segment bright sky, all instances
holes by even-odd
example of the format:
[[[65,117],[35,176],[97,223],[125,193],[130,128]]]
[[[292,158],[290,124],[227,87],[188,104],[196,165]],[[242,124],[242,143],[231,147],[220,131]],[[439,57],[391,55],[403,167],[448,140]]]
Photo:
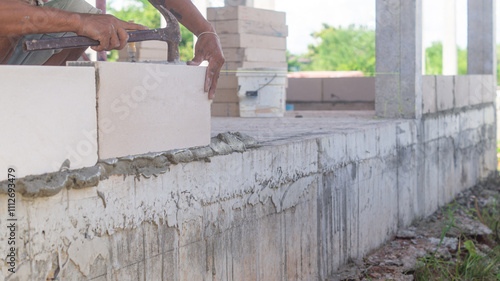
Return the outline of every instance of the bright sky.
[[[289,27],[289,34],[287,42],[289,51],[295,54],[306,53],[308,45],[314,43],[314,39],[309,35],[312,33],[321,29],[323,23],[333,26],[347,26],[351,24],[364,25],[374,29],[375,27],[375,0],[275,0],[276,10],[287,12],[287,23]],[[433,41],[442,41],[444,34],[443,26],[444,20],[444,0],[423,0],[423,35],[424,47],[430,46]],[[457,43],[461,48],[465,48],[467,44],[467,0],[456,0]],[[210,0],[211,6],[223,6],[224,0]],[[133,0],[107,0],[114,2],[117,7],[122,3]],[[497,17],[500,17],[500,5],[497,5]],[[497,28],[497,40],[500,39],[500,28]]]

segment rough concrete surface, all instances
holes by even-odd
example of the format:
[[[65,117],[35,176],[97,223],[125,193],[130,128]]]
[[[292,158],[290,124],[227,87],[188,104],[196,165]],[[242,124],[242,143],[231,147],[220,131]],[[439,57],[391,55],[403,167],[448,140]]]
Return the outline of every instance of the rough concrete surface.
[[[374,112],[291,112],[284,118],[212,118],[213,136],[211,146],[108,160],[89,170],[71,171],[20,179],[16,203],[18,268],[15,275],[9,275],[4,261],[0,261],[0,275],[6,280],[45,280],[50,277],[68,280],[322,280],[338,271],[339,267],[352,260],[359,259],[395,235],[400,227],[407,226],[413,219],[430,214],[442,203],[495,170],[494,162],[483,160],[485,153],[494,153],[494,146],[488,145],[495,137],[490,128],[496,125],[488,112],[494,105],[487,104],[458,112],[447,112],[420,120],[394,120],[374,118]],[[440,183],[448,176],[450,164],[460,185],[450,188]],[[7,228],[0,228],[0,253],[6,252]],[[0,211],[0,225],[5,223],[6,211],[4,207]],[[219,134],[237,128],[241,133]],[[0,202],[7,202],[7,196],[0,193]]]

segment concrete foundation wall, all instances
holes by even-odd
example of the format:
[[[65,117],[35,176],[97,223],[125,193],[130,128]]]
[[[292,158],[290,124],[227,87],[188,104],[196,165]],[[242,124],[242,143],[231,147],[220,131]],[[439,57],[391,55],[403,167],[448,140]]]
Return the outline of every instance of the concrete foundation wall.
[[[0,260],[0,275],[6,280],[43,280],[54,277],[64,280],[321,280],[336,271],[339,266],[362,256],[393,236],[399,227],[408,225],[413,219],[430,214],[440,206],[450,201],[455,194],[493,173],[496,169],[495,126],[495,107],[491,102],[457,111],[451,111],[425,117],[421,120],[374,120],[338,130],[333,133],[266,142],[264,146],[212,157],[203,160],[171,165],[163,172],[149,177],[115,175],[101,181],[94,187],[81,188],[72,185],[51,197],[31,197],[17,196],[17,253],[19,258],[17,272],[10,277],[5,262]],[[8,228],[2,227],[0,231],[0,253],[7,253]],[[6,225],[6,208],[0,208],[0,225]],[[238,142],[225,140],[232,147],[240,147]],[[0,202],[7,202],[7,196],[1,193]]]

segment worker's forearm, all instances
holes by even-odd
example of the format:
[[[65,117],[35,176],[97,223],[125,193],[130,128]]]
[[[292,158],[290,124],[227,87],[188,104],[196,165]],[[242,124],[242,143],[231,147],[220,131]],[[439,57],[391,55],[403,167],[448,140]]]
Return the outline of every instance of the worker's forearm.
[[[214,30],[210,23],[205,19],[194,5],[190,0],[166,0],[166,8],[174,14],[181,24],[182,24],[197,36],[201,33],[207,31],[214,32]]]
[[[60,10],[47,7],[36,7],[17,0],[0,0],[0,36],[10,36],[41,33],[64,32],[78,32],[80,25],[80,14],[71,13]]]

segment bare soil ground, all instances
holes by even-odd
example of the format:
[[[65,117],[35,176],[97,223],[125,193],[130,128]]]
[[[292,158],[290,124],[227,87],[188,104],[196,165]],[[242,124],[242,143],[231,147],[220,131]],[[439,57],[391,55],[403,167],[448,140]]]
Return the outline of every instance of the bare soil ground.
[[[341,268],[337,274],[327,281],[339,280],[500,280],[500,266],[496,260],[485,262],[485,266],[492,266],[491,270],[485,275],[471,277],[470,272],[461,272],[462,269],[473,271],[467,267],[475,266],[478,260],[485,261],[481,258],[491,255],[500,257],[500,252],[498,246],[500,242],[499,232],[500,210],[500,178],[492,178],[457,196],[453,202],[427,218],[414,222],[410,227],[400,230],[394,238],[379,249],[360,260]]]

